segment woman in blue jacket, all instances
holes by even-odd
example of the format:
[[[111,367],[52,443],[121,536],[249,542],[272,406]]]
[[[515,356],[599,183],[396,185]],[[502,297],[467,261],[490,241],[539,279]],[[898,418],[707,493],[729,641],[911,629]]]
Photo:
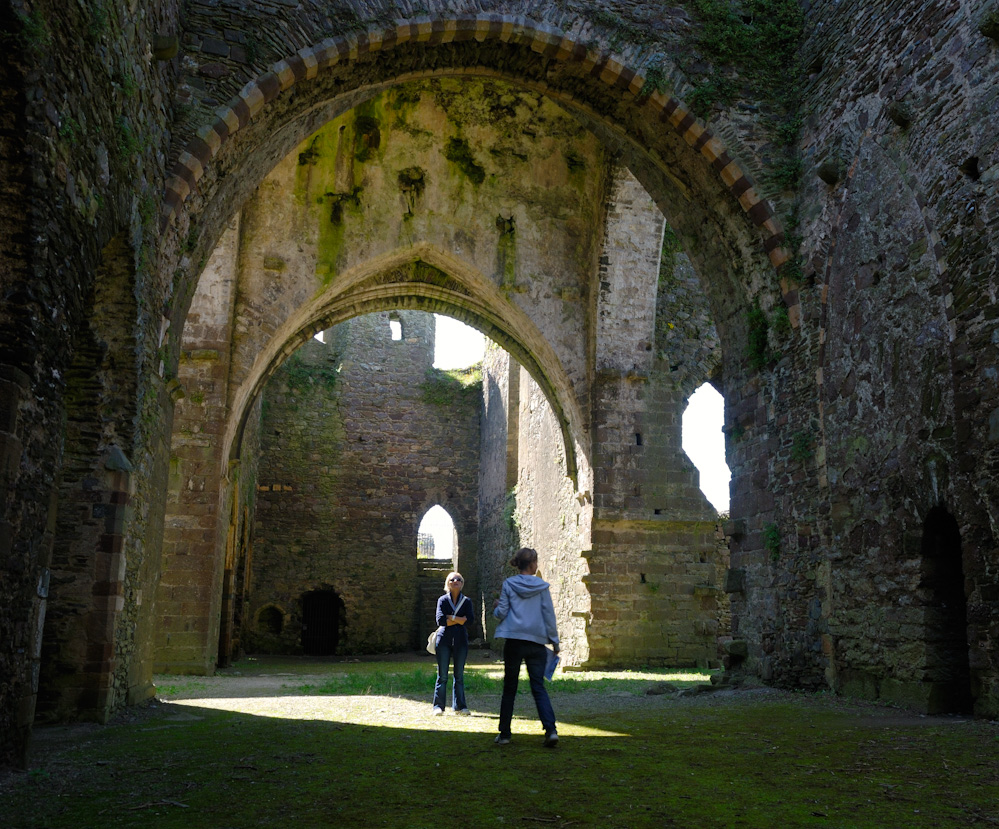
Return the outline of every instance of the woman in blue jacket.
[[[469,629],[474,620],[472,601],[462,593],[464,580],[460,573],[452,572],[447,575],[445,582],[445,593],[437,600],[436,619],[438,630],[436,641],[437,675],[433,703],[433,715],[442,715],[444,711],[449,664],[453,658],[454,674],[452,697],[454,713],[461,715],[469,715],[464,692],[463,673],[468,651]]]
[[[544,746],[554,748],[558,742],[554,712],[544,684],[544,674],[548,656],[546,644],[552,643],[555,654],[559,653],[559,640],[554,609],[548,584],[536,575],[538,568],[538,554],[532,548],[521,548],[509,563],[518,569],[519,574],[505,580],[493,614],[501,620],[494,636],[504,638],[504,678],[499,721],[499,734],[494,741],[500,745],[509,744],[511,737],[511,725],[518,684],[521,661],[526,662],[531,690],[545,734]]]

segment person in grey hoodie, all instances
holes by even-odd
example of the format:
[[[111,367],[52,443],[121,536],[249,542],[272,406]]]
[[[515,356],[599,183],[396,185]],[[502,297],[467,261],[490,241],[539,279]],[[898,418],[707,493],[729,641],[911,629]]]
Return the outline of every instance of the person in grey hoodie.
[[[555,654],[559,653],[559,640],[554,609],[548,583],[536,575],[538,568],[538,556],[535,550],[522,547],[509,563],[520,573],[505,580],[494,610],[494,616],[501,620],[494,636],[504,638],[504,677],[499,720],[499,734],[494,741],[501,746],[511,741],[511,725],[518,684],[521,663],[526,662],[531,690],[545,734],[543,746],[554,748],[558,742],[554,712],[544,684],[544,673],[548,657],[547,643],[552,643]]]

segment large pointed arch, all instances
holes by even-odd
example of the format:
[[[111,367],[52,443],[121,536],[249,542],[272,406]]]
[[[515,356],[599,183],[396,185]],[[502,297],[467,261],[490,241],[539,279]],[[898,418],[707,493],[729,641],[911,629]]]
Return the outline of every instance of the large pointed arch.
[[[477,329],[510,352],[541,386],[559,422],[566,450],[567,475],[576,481],[580,456],[587,457],[586,422],[570,381],[551,345],[527,314],[506,301],[493,281],[458,257],[424,242],[372,259],[342,274],[341,278],[287,320],[257,357],[248,375],[235,392],[224,434],[222,457],[234,460],[239,457],[241,437],[254,401],[269,378],[285,360],[318,331],[362,314],[397,308],[447,314]]]
[[[201,252],[210,252],[234,205],[240,205],[275,162],[321,125],[389,86],[429,76],[498,77],[540,92],[569,109],[603,139],[626,152],[630,166],[679,234],[692,243],[691,258],[716,286],[716,319],[739,315],[747,304],[727,297],[757,292],[764,286],[758,275],[779,268],[788,258],[782,229],[771,204],[757,192],[744,159],[737,159],[718,135],[699,121],[676,95],[648,91],[644,68],[631,65],[621,55],[590,48],[579,35],[521,17],[475,15],[450,18],[418,18],[383,29],[327,39],[275,63],[269,71],[246,84],[182,150],[167,184],[161,211],[161,225],[184,237],[188,247],[196,236]],[[194,257],[190,257],[174,290],[180,305],[174,309],[175,322],[180,322],[195,278]],[[432,70],[423,57],[428,49],[435,50]]]
[[[452,18],[418,18],[392,27],[327,39],[274,64],[268,72],[251,81],[224,107],[220,108],[213,123],[202,128],[181,154],[167,183],[161,218],[164,227],[172,220],[222,147],[268,105],[301,82],[314,78],[331,67],[350,63],[373,53],[384,52],[410,44],[438,45],[451,43],[497,41],[525,46],[545,60],[576,65],[586,75],[599,81],[611,92],[634,99],[642,94],[648,79],[618,55],[594,51],[557,28],[518,17],[499,15],[472,15]],[[676,97],[656,91],[646,96],[643,106],[656,114],[660,123],[695,150],[718,177],[760,231],[763,243],[774,265],[781,265],[788,257],[782,247],[783,235],[770,204],[757,193],[741,165],[730,156],[723,142]],[[553,86],[545,90],[554,97],[579,106],[580,102]]]

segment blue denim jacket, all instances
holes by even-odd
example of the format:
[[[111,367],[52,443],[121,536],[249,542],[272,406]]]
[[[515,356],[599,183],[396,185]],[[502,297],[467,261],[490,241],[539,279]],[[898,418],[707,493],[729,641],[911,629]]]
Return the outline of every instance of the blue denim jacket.
[[[463,594],[459,594],[458,601],[458,607],[454,608],[451,601],[450,594],[446,592],[438,599],[436,611],[436,621],[439,627],[443,627],[443,631],[438,635],[437,642],[438,646],[442,644],[452,647],[459,643],[468,645],[469,637],[469,629],[474,625],[475,619],[473,607],[471,600]],[[447,619],[449,615],[463,616],[467,618],[465,625],[457,625],[447,626]]]

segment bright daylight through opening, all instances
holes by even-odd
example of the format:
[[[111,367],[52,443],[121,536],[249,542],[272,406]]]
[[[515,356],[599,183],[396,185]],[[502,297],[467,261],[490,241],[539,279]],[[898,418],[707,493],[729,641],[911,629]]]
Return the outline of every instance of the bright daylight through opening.
[[[440,369],[464,368],[479,362],[483,359],[485,348],[485,336],[478,331],[453,318],[435,314],[435,352],[434,367]]]
[[[421,557],[444,559],[453,558],[455,542],[455,530],[453,522],[449,514],[440,505],[435,505],[425,515],[419,527],[418,538],[423,540],[429,537],[432,541],[432,548],[428,549],[426,544],[419,545]]]
[[[724,418],[724,398],[709,384],[705,383],[692,394],[682,417],[682,448],[700,472],[700,487],[705,496],[720,513],[729,511],[729,482],[732,476],[725,460],[725,445],[723,432]]]

